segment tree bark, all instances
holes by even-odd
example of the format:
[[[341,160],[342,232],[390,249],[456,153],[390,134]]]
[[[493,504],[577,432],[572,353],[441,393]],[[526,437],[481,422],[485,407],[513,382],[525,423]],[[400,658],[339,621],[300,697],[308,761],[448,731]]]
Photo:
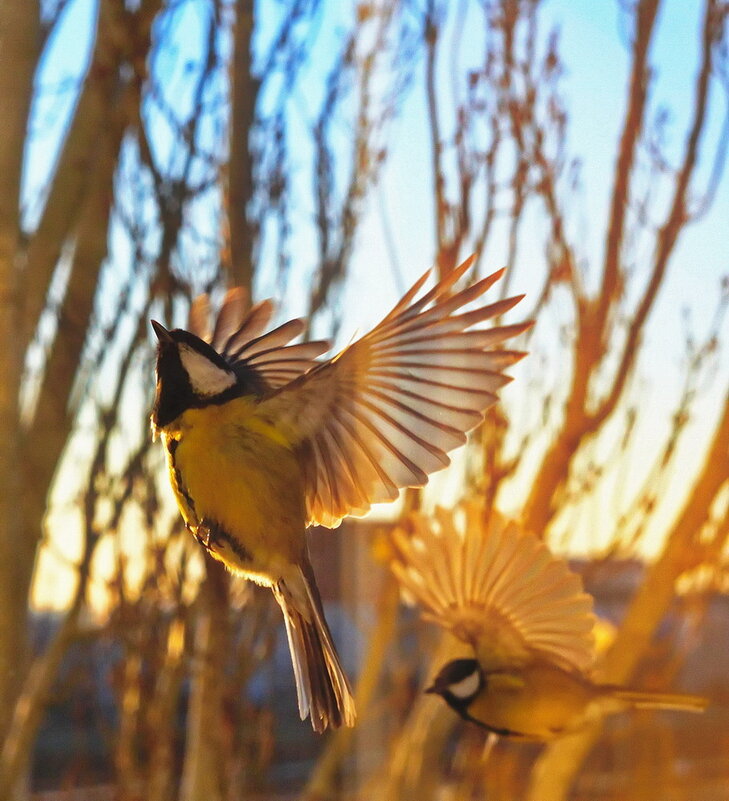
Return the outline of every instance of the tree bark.
[[[225,662],[229,651],[228,602],[228,576],[221,564],[206,557],[207,574],[202,587],[196,625],[190,696],[187,719],[187,733],[180,801],[223,801],[226,797],[226,751],[222,723]]]
[[[253,166],[250,145],[250,135],[254,121],[258,84],[252,72],[252,37],[255,21],[254,0],[238,0],[234,34],[234,51],[231,66],[231,112],[229,132],[229,152],[227,202],[227,221],[229,229],[231,276],[235,284],[251,289],[254,270],[255,233],[249,217],[248,206],[253,194]]]
[[[0,475],[0,743],[4,740],[12,711],[12,706],[22,675],[21,662],[25,647],[26,611],[26,585],[17,569],[19,556],[17,550],[22,533],[17,506],[21,487],[19,466],[22,462],[20,446],[19,391],[23,359],[19,336],[21,322],[20,271],[22,265],[18,263],[20,191],[23,156],[34,76],[39,55],[40,23],[38,4],[19,0],[4,0],[0,5],[0,106],[2,110],[2,134],[0,138],[0,344],[0,376]]]

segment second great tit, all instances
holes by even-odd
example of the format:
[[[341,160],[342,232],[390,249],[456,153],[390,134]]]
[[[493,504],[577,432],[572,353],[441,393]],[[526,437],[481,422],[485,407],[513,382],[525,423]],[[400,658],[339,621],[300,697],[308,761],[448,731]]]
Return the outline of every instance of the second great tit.
[[[653,692],[593,683],[577,672],[568,671],[546,661],[536,659],[527,665],[488,671],[483,670],[475,658],[453,660],[444,666],[426,692],[438,694],[462,717],[496,734],[520,740],[544,741],[578,730],[592,720],[631,708],[646,709],[663,709],[699,712],[706,708],[706,700],[695,695]]]
[[[545,741],[576,730],[592,720],[633,707],[702,711],[707,705],[706,699],[692,695],[651,692],[595,683],[586,675],[594,662],[592,598],[583,591],[581,581],[564,560],[553,556],[539,539],[493,511],[489,515],[481,502],[469,501],[450,512],[440,509],[431,517],[415,513],[392,535],[396,554],[391,565],[407,597],[419,601],[426,609],[425,617],[447,629],[468,647],[468,656],[449,661],[439,671],[427,692],[441,696],[458,714],[496,734],[524,740]]]

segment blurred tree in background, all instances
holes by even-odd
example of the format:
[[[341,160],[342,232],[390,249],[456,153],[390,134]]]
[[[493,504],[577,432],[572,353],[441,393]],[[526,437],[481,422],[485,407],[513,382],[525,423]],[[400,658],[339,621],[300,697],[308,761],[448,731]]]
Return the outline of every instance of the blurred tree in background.
[[[653,95],[659,65],[652,60],[666,0],[636,0],[616,5],[628,63],[604,185],[585,188],[581,160],[590,160],[590,141],[578,153],[571,134],[561,38],[545,19],[549,3],[531,0],[330,3],[320,0],[256,3],[252,0],[5,0],[0,6],[0,362],[0,798],[26,794],[33,747],[70,645],[91,640],[112,644],[114,666],[108,680],[117,713],[110,737],[117,798],[237,799],[264,787],[281,735],[269,708],[244,692],[256,672],[274,659],[277,618],[268,600],[204,559],[181,525],[164,483],[161,454],[147,434],[153,368],[149,316],[183,325],[191,297],[238,283],[255,295],[275,294],[290,314],[309,314],[323,332],[353,333],[340,304],[364,263],[370,284],[398,283],[405,268],[397,254],[415,241],[443,274],[474,250],[484,266],[511,268],[504,290],[524,291],[538,325],[525,347],[533,351],[503,405],[490,412],[469,452],[462,482],[558,545],[586,550],[571,534],[592,530],[593,561],[640,552],[651,536],[655,555],[603,661],[603,679],[629,682],[684,583],[703,598],[725,589],[729,506],[729,387],[720,371],[723,312],[728,296],[726,250],[717,253],[704,288],[698,333],[675,324],[650,338],[651,319],[672,271],[696,269],[679,244],[693,226],[709,225],[726,195],[727,3],[717,0],[690,3],[685,33],[697,55],[690,67],[687,113],[673,118]],[[450,769],[453,797],[484,797],[480,735],[462,728],[449,768],[442,759],[457,723],[450,711],[409,692],[434,644],[425,635],[413,654],[396,656],[404,631],[394,583],[383,578],[356,677],[361,726],[379,737],[378,748],[346,730],[318,743],[321,752],[306,793],[329,798],[341,772],[388,798],[434,797]],[[525,792],[532,801],[566,798],[598,731],[557,743],[539,755]],[[663,348],[679,360],[685,345],[674,410],[648,448],[638,433],[655,414],[642,398],[641,369]],[[426,154],[415,169],[419,199],[393,198],[392,154],[411,148]],[[63,619],[43,648],[32,648],[29,605],[54,595]],[[513,798],[513,750],[489,757],[489,797]],[[397,202],[420,215],[414,233],[399,232],[387,205]],[[696,459],[683,460],[697,408],[706,425]],[[375,570],[370,552],[353,556],[339,539],[345,562]],[[587,192],[603,197],[597,216],[584,209]],[[380,213],[382,247],[372,247],[373,218]],[[599,248],[586,246],[585,226]]]

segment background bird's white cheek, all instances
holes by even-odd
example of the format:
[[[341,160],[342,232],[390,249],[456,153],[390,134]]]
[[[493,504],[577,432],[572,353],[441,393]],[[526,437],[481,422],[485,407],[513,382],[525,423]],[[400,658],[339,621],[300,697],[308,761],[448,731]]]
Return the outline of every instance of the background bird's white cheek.
[[[450,685],[449,690],[454,696],[460,699],[465,699],[474,695],[479,688],[479,678],[478,673],[474,672],[460,681]]]
[[[234,385],[235,381],[234,375],[228,371],[220,368],[203,355],[188,347],[181,347],[180,354],[182,365],[189,377],[193,391],[198,395],[211,396],[219,394]]]

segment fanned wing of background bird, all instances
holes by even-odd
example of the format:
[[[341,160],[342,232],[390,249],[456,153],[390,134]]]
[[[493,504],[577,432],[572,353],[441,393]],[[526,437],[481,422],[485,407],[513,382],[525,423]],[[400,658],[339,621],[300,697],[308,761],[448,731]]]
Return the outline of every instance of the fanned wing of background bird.
[[[471,644],[484,671],[518,667],[540,657],[567,670],[585,672],[594,660],[592,597],[584,592],[580,577],[571,571],[564,560],[554,557],[540,540],[494,511],[487,513],[481,501],[468,500],[451,510],[437,509],[432,517],[414,512],[392,535],[396,554],[391,566],[406,596],[422,604],[427,618],[449,630],[458,638]]]
[[[473,264],[473,256],[425,293],[420,293],[431,271],[421,277],[377,327],[332,358],[309,371],[260,402],[259,413],[282,430],[298,450],[304,470],[308,523],[335,527],[345,515],[364,516],[373,503],[396,500],[400,488],[424,486],[430,474],[449,465],[448,453],[466,442],[466,433],[481,421],[485,410],[497,400],[496,392],[511,379],[501,371],[521,359],[524,352],[501,349],[501,343],[529,329],[531,322],[485,328],[476,326],[511,309],[523,296],[511,297],[463,312],[463,308],[477,300],[504,275],[503,269],[460,290],[453,287]]]

